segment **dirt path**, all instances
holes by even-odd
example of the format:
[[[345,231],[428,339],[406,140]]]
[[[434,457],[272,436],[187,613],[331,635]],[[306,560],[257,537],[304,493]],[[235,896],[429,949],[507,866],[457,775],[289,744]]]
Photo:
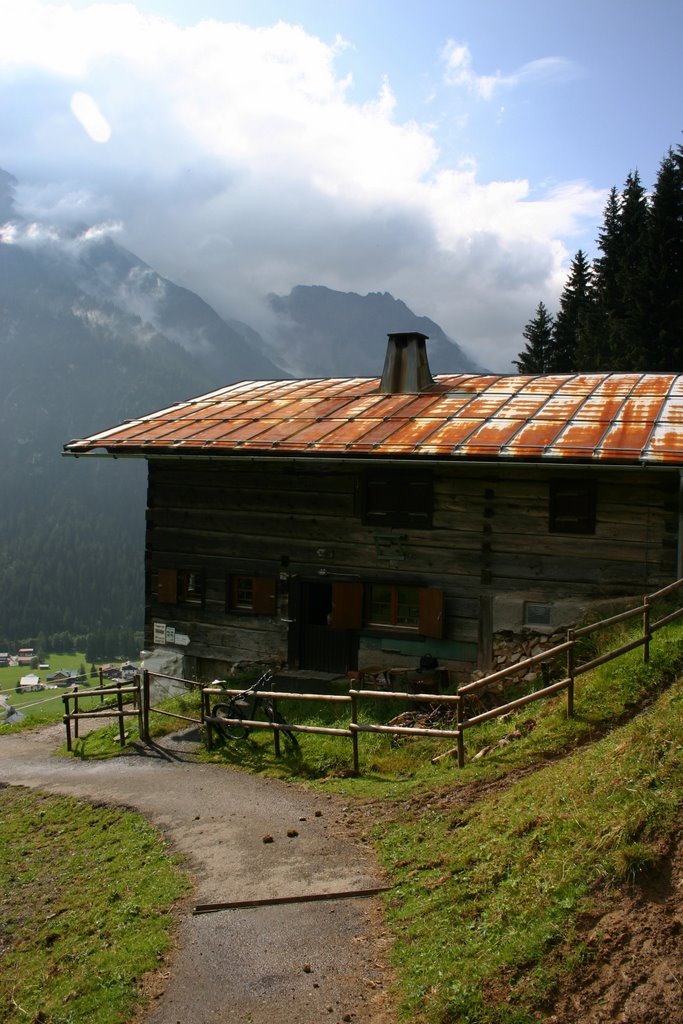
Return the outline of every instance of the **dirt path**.
[[[51,752],[64,740],[62,726],[6,736],[0,741],[0,781],[124,805],[138,810],[162,830],[174,848],[185,855],[196,886],[190,903],[184,908],[179,925],[177,949],[166,975],[147,979],[155,1000],[143,1018],[144,1024],[218,1024],[270,1024],[283,1015],[302,1024],[349,1021],[355,1024],[390,1024],[394,1019],[387,990],[390,980],[383,956],[385,943],[380,906],[375,899],[353,899],[286,905],[191,916],[192,905],[236,899],[260,898],[367,888],[383,883],[370,851],[346,832],[343,805],[336,799],[226,769],[192,762],[196,744],[188,733],[167,737],[156,751],[96,762],[54,757]]]

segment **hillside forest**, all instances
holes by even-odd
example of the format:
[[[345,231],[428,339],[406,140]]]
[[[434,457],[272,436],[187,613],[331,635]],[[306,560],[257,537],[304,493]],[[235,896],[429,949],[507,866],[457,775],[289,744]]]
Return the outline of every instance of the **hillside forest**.
[[[652,193],[647,193],[637,171],[630,172],[621,191],[611,188],[597,240],[599,255],[591,263],[582,249],[576,253],[554,317],[540,301],[533,317],[523,330],[526,346],[514,362],[520,374],[536,374],[607,371],[683,372],[683,146],[674,149],[670,149],[662,161]]]

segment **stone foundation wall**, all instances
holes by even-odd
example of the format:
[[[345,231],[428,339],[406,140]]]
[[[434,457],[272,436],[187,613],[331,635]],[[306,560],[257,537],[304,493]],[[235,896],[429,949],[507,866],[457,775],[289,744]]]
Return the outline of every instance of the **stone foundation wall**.
[[[527,630],[522,632],[502,631],[494,634],[492,667],[487,671],[477,670],[472,673],[471,680],[477,680],[514,665],[526,659],[542,653],[566,641],[566,630],[561,630],[546,635]],[[542,673],[541,665],[537,664],[525,673],[521,672],[511,677],[510,682],[530,681],[540,677]],[[502,689],[505,679],[499,685]]]

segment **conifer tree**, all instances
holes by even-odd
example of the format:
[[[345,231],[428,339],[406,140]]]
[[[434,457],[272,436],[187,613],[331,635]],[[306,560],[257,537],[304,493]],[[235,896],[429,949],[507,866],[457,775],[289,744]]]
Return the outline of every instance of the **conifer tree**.
[[[569,275],[560,299],[560,307],[554,323],[552,349],[549,368],[550,372],[568,373],[577,369],[579,350],[584,329],[589,320],[592,300],[591,285],[591,268],[586,254],[580,249],[572,262]]]
[[[627,178],[621,199],[615,273],[618,293],[617,304],[610,310],[608,347],[612,369],[637,370],[647,369],[648,357],[645,282],[650,222],[650,214],[645,190],[637,172],[631,172]]]
[[[683,149],[679,146],[677,151],[670,150],[660,166],[650,205],[650,234],[645,275],[649,352],[649,370],[683,372]]]
[[[526,326],[522,335],[527,341],[524,351],[519,354],[519,359],[513,361],[520,374],[541,374],[550,372],[549,363],[551,358],[553,322],[544,303],[540,302],[537,308],[535,317]]]

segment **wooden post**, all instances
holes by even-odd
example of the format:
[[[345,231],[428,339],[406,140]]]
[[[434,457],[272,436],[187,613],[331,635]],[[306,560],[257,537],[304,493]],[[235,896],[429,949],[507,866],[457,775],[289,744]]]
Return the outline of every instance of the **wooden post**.
[[[120,744],[123,749],[125,742],[125,732],[123,710],[123,699],[121,689],[122,684],[119,682],[117,685],[117,707],[119,715],[119,730]]]
[[[150,690],[150,680],[148,671],[144,669],[143,678],[143,738],[144,742],[148,743],[150,739],[149,724]]]
[[[463,768],[465,764],[464,735],[463,734],[464,712],[464,697],[461,696],[457,702],[456,707],[457,723],[458,727],[457,746],[457,751],[458,767]]]
[[[353,771],[354,775],[359,775],[360,771],[359,766],[358,729],[352,728],[353,766]],[[351,720],[353,725],[357,725],[358,720],[357,711],[357,699],[354,693],[351,691]]]
[[[643,599],[643,641],[643,662],[648,663],[650,659],[650,613],[651,609],[649,596],[647,594]]]
[[[138,713],[138,730],[140,739],[144,739],[144,726],[143,703],[141,691],[141,680],[140,675],[138,672],[135,677],[137,707]]]
[[[275,697],[271,698],[271,703],[273,718],[272,722],[273,726],[275,756],[280,759],[281,756],[280,731],[277,727],[277,703]]]
[[[574,714],[574,629],[568,629],[567,634],[567,641],[572,644],[567,651],[567,676],[569,680],[567,691],[567,717],[572,718]]]
[[[79,711],[78,694],[78,686],[74,684],[73,688],[74,698],[74,715],[77,715]],[[77,739],[79,738],[79,720],[76,716],[74,719],[74,738]]]
[[[99,672],[99,678],[100,700],[100,704],[103,705],[104,703],[104,694],[101,692],[104,687],[104,680],[102,667],[100,667]]]
[[[211,722],[209,721],[210,717],[210,695],[203,690],[202,693],[202,720],[206,726],[207,748],[210,752],[213,748],[213,731]]]
[[[69,695],[65,693],[62,697],[64,705],[64,717],[63,719],[66,730],[66,737],[67,749],[70,753],[72,750],[71,723],[69,713],[69,704],[68,706]]]

